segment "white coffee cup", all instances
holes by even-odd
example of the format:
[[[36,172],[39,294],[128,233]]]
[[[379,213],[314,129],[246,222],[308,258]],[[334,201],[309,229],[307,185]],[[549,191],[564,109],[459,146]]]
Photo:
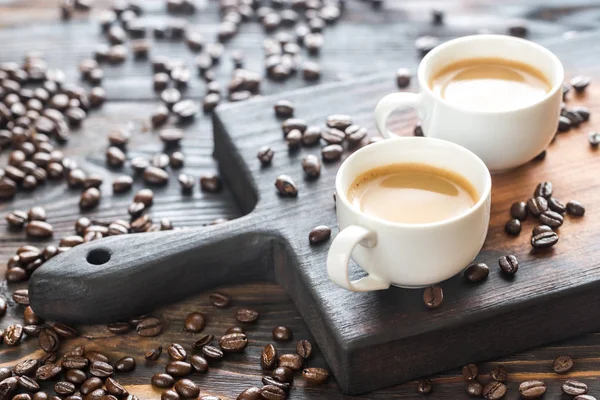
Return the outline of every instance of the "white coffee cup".
[[[474,35],[451,40],[435,48],[424,57],[419,66],[417,75],[419,90],[419,94],[402,92],[387,95],[376,105],[375,116],[377,128],[384,137],[396,137],[385,127],[389,116],[396,109],[405,107],[414,108],[420,118],[425,136],[447,140],[465,147],[478,155],[492,172],[499,172],[514,168],[531,160],[547,147],[556,132],[560,113],[564,75],[562,64],[555,55],[543,47],[530,41],[513,37],[500,35]],[[481,111],[471,110],[449,102],[433,92],[429,86],[432,76],[445,66],[458,61],[472,58],[501,58],[520,62],[534,67],[543,73],[551,85],[551,89],[544,98],[532,105],[508,111]]]
[[[340,231],[331,244],[327,260],[328,275],[332,281],[343,288],[353,291],[368,291],[385,289],[392,285],[409,288],[425,287],[445,280],[460,272],[473,260],[480,250],[486,238],[490,216],[491,194],[491,176],[483,161],[470,151],[451,142],[430,138],[416,138],[410,137],[385,140],[371,144],[357,151],[345,160],[338,171],[335,183],[337,217]],[[352,205],[347,196],[350,187],[356,177],[369,170],[377,167],[403,162],[410,163],[421,163],[453,171],[463,176],[473,185],[479,196],[476,204],[461,215],[438,222],[422,224],[406,224],[393,222],[366,214],[357,207]],[[350,256],[367,273],[366,277],[351,282],[348,273]]]

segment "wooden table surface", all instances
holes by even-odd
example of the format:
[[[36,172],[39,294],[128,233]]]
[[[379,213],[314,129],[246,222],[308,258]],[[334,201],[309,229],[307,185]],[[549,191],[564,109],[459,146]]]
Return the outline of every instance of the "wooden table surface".
[[[397,67],[404,66],[415,69],[418,61],[413,42],[420,35],[431,34],[444,39],[486,30],[503,34],[513,19],[526,19],[533,41],[555,40],[566,32],[592,30],[600,26],[600,1],[502,1],[484,0],[442,1],[424,0],[388,1],[382,10],[374,10],[363,0],[347,0],[348,8],[338,24],[325,30],[326,43],[319,58],[323,71],[322,83],[341,80],[370,73],[389,71],[391,80]],[[225,399],[234,398],[248,386],[261,386],[260,349],[271,341],[271,329],[281,323],[293,329],[295,341],[276,345],[281,351],[292,350],[297,339],[312,338],[291,301],[279,286],[268,282],[219,288],[233,298],[230,308],[217,309],[210,305],[207,292],[158,310],[154,313],[166,323],[165,332],[157,338],[142,338],[133,333],[115,337],[103,326],[79,326],[81,337],[62,344],[62,352],[79,345],[106,353],[113,362],[124,355],[131,355],[139,362],[135,372],[117,375],[129,391],[143,399],[159,399],[160,393],[149,385],[151,375],[163,369],[167,359],[165,355],[156,363],[144,362],[143,353],[153,347],[178,342],[189,348],[198,335],[183,331],[183,320],[190,311],[206,313],[208,322],[205,332],[220,335],[235,322],[234,313],[237,306],[256,308],[261,314],[258,323],[247,329],[250,344],[245,353],[229,356],[206,375],[193,377],[204,394],[213,394]],[[127,171],[106,170],[104,163],[105,135],[113,128],[143,123],[158,103],[151,86],[151,71],[148,64],[129,61],[122,66],[105,68],[105,86],[109,101],[98,111],[94,111],[64,149],[66,154],[77,158],[86,171],[106,177],[101,205],[88,215],[104,219],[124,218],[133,193],[144,185],[137,181],[131,194],[111,196],[110,182],[112,177]],[[32,0],[15,2],[0,0],[0,62],[20,60],[26,50],[43,50],[50,66],[63,68],[71,81],[77,82],[77,65],[102,39],[93,18],[80,14],[68,23],[60,22],[54,2]],[[588,335],[481,364],[482,382],[486,382],[491,368],[500,363],[510,371],[508,399],[517,398],[518,382],[531,379],[543,379],[548,385],[547,398],[561,398],[560,386],[565,377],[554,374],[551,369],[552,360],[559,354],[569,354],[575,359],[575,369],[566,376],[584,380],[590,387],[590,393],[600,395],[600,334]],[[182,197],[173,172],[169,184],[158,191],[150,214],[155,218],[169,217],[175,226],[199,227],[217,218],[235,218],[241,214],[227,188],[220,194],[205,194],[196,189],[192,196]],[[14,201],[0,204],[1,213],[43,205],[55,230],[55,240],[32,243],[41,247],[73,232],[73,224],[80,214],[77,205],[80,192],[67,190],[65,184],[49,185],[30,194],[19,194]],[[210,117],[203,117],[187,128],[182,147],[186,160],[185,172],[197,176],[217,169],[213,160]],[[216,73],[223,86],[233,70],[228,56],[235,48],[245,52],[247,69],[262,72],[263,55],[260,45],[266,34],[255,22],[242,26],[241,33],[227,45],[227,51]],[[428,398],[445,399],[466,398],[460,371],[454,370],[431,377],[435,388]],[[333,379],[323,386],[311,386],[296,378],[290,399],[345,399]],[[35,340],[26,340],[18,347],[0,346],[0,366],[12,366],[18,360],[43,356]],[[214,0],[203,0],[199,11],[189,19],[196,30],[210,37],[219,22]],[[150,156],[163,148],[155,134],[140,131],[133,138],[127,154]],[[356,397],[367,399],[417,399],[416,382],[407,383]],[[30,243],[22,232],[8,231],[2,218],[0,236],[0,260],[7,260],[19,246]],[[26,285],[10,285],[0,279],[0,295],[9,300],[9,312],[0,321],[0,329],[22,320],[22,310],[10,298],[13,291]],[[151,54],[182,58],[191,66],[194,55],[182,45],[163,42],[153,47]],[[162,1],[146,1],[144,18],[152,25],[167,18]],[[265,81],[262,87],[263,95],[306,86],[301,78],[295,77],[282,84]],[[446,24],[437,28],[429,24],[430,10],[435,7],[446,11]],[[205,93],[201,79],[194,79],[185,97],[199,99]],[[317,351],[308,365],[327,367],[324,359]],[[5,262],[0,262],[0,277],[4,276]],[[0,165],[6,164],[6,152],[0,157]],[[96,1],[96,9],[105,2]],[[589,317],[596,317],[593,308]]]

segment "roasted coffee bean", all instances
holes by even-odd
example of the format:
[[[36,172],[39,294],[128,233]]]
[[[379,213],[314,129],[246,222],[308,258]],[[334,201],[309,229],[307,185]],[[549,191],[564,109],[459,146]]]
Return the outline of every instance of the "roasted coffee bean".
[[[324,147],[321,150],[322,159],[325,161],[330,162],[336,161],[340,159],[343,153],[343,148],[341,145],[337,144],[332,144]]]
[[[245,349],[248,344],[248,339],[244,333],[230,333],[232,334],[227,334],[223,336],[219,339],[219,345],[221,349],[225,352],[241,352]]]
[[[282,122],[282,128],[284,135],[286,135],[291,131],[295,129],[296,129],[303,133],[307,129],[307,125],[306,121],[298,118],[289,118]]]
[[[100,388],[98,388],[89,393],[85,398],[85,400],[115,400],[107,396],[107,395],[106,391]]]
[[[342,114],[335,114],[327,117],[326,123],[328,127],[338,129],[343,131],[353,123],[352,119],[350,116]]]
[[[162,126],[168,121],[169,115],[169,111],[167,107],[163,105],[161,105],[152,113],[151,118],[151,123],[153,128],[156,128]],[[167,78],[168,80],[168,75],[164,74]]]
[[[283,400],[286,398],[286,394],[284,390],[276,386],[272,385],[266,385],[261,389],[260,393],[261,399],[268,400]]]
[[[60,337],[68,339],[77,337],[77,333],[76,329],[70,326],[64,324],[58,323],[56,323],[51,326],[54,330]],[[66,242],[65,245],[67,245]],[[72,247],[74,246],[69,246]]]
[[[574,363],[571,357],[565,355],[561,355],[561,356],[556,357],[553,363],[553,369],[557,374],[561,374],[566,373],[572,369],[574,364]]]
[[[553,197],[552,197],[548,199],[548,203],[549,209],[557,213],[562,214],[566,213],[566,206],[563,204],[557,199]]]
[[[274,155],[274,151],[268,146],[264,146],[258,151],[257,155],[257,159],[258,158],[262,165],[270,165]]]
[[[236,400],[260,400],[262,399],[261,394],[261,389],[257,387],[252,387],[245,390],[241,393],[238,396]]]
[[[527,202],[527,206],[529,213],[536,217],[538,217],[544,212],[548,209],[548,204],[546,199],[542,197],[536,197],[529,199]]]
[[[559,236],[554,232],[544,232],[537,235],[531,237],[531,243],[532,247],[537,248],[548,248],[554,246],[558,242]]]
[[[500,382],[492,381],[485,386],[482,391],[483,397],[489,400],[495,400],[503,398],[506,393],[507,389],[506,385]]]
[[[163,90],[160,95],[161,100],[162,100],[169,109],[173,109],[172,108],[175,104],[181,100],[181,93],[178,89],[174,88],[169,88],[164,90]]]
[[[116,129],[111,131],[110,131],[107,137],[110,145],[120,148],[125,148],[129,141],[131,136],[131,134],[128,130],[124,129]]]
[[[396,83],[398,87],[398,88],[403,89],[409,86],[410,82],[411,76],[410,70],[406,68],[399,68],[396,72]]]
[[[150,350],[145,353],[145,359],[148,360],[153,360],[151,361],[157,360],[160,356],[162,352],[162,346],[159,346],[155,348]]]
[[[510,210],[511,217],[522,221],[526,220],[528,213],[527,205],[525,202],[519,201],[521,202],[516,202],[512,204]]]
[[[306,176],[310,178],[315,178],[319,176],[321,172],[321,162],[316,156],[311,154],[304,157],[301,164]]]
[[[82,357],[86,355],[85,352],[85,347],[83,346],[79,346],[65,353],[63,357]]]
[[[584,208],[583,204],[578,201],[574,200],[572,200],[567,203],[566,208],[568,214],[572,216],[583,216],[585,212],[585,208]]]
[[[219,176],[215,174],[208,174],[200,177],[200,182],[201,190],[207,192],[214,193],[219,192],[222,188],[222,184],[221,180]]]
[[[267,344],[263,349],[261,356],[261,367],[265,370],[272,370],[277,364],[278,360],[278,356],[277,351],[272,344]]]
[[[9,226],[15,228],[22,228],[27,221],[28,219],[27,213],[24,212],[24,211],[16,210],[12,212],[8,214],[7,214],[5,218]]]
[[[183,174],[179,174],[178,178],[178,182],[183,193],[191,193],[192,190],[195,184],[195,179],[192,177],[186,174],[181,173]]]
[[[293,372],[290,368],[284,367],[279,367],[274,370],[273,371],[271,375],[275,380],[279,382],[291,384],[293,380],[294,376]]]
[[[322,384],[326,382],[329,376],[328,370],[321,368],[305,368],[302,372],[302,376],[308,383],[315,384]],[[419,381],[419,393],[427,393],[431,392],[431,383],[428,379],[424,381]]]
[[[553,190],[553,186],[551,182],[547,181],[538,184],[534,192],[534,197],[543,197],[547,199],[548,199],[552,196]]]
[[[172,389],[168,389],[161,394],[161,400],[180,400],[181,398],[178,393],[174,390]]]
[[[157,373],[152,376],[151,381],[152,385],[158,388],[171,388],[175,382],[174,378],[170,375],[166,373]]]
[[[207,360],[203,357],[199,355],[195,355],[191,356],[189,361],[192,366],[196,372],[201,373],[205,373],[207,372],[209,368]]]
[[[552,228],[557,228],[561,226],[563,224],[564,220],[562,215],[556,212],[549,210],[546,211],[540,215],[540,222],[551,227]]]
[[[74,384],[70,382],[62,381],[58,381],[54,386],[54,391],[60,396],[68,396],[74,393],[76,388]]]
[[[504,228],[506,233],[512,236],[517,236],[520,234],[521,230],[521,223],[519,219],[511,219],[506,223]]]
[[[148,166],[144,171],[143,178],[146,183],[154,185],[165,185],[168,181],[168,173],[164,169],[153,166]]]
[[[198,312],[188,314],[186,318],[184,323],[185,329],[191,332],[195,332],[196,333],[202,331],[204,328],[206,323],[205,318],[203,314]]]
[[[114,146],[112,146],[107,149],[106,154],[106,160],[109,166],[114,167],[120,167],[125,163],[126,157],[122,150]]]
[[[279,367],[286,367],[294,371],[299,371],[302,367],[303,362],[303,358],[297,354],[293,354],[283,354],[279,356]]]
[[[289,118],[293,117],[294,111],[294,107],[293,103],[287,100],[280,100],[275,103],[274,108],[276,116],[282,118]]]
[[[123,357],[116,362],[114,367],[115,371],[120,372],[130,372],[134,370],[136,366],[136,362],[134,358],[130,357]]]
[[[99,204],[101,195],[99,189],[93,187],[86,190],[81,194],[79,204],[80,209],[85,210],[90,210],[94,208]]]
[[[169,165],[174,169],[182,168],[184,164],[184,156],[182,152],[177,151],[172,153],[171,153],[169,157]]]
[[[46,364],[41,366],[37,369],[35,374],[37,379],[43,381],[51,380],[59,376],[62,371],[61,365],[57,364],[49,363],[51,364]]]
[[[500,366],[495,366],[492,370],[490,376],[491,374],[492,379],[499,382],[506,382],[506,381],[508,377],[508,373],[506,369],[502,366],[498,365]]]
[[[13,292],[12,298],[17,304],[25,306],[29,306],[29,298],[28,289],[18,289]]]
[[[308,126],[304,132],[303,131],[302,142],[304,146],[311,146],[316,144],[319,143],[320,139],[321,139],[322,129],[318,126]]]
[[[561,388],[562,392],[568,395],[575,396],[583,395],[588,393],[588,387],[585,383],[574,380],[567,380],[562,384]]]
[[[35,206],[30,209],[27,214],[29,221],[46,221],[46,213],[45,209],[39,206]]]
[[[167,348],[168,353],[170,357],[173,361],[182,361],[186,360],[187,357],[187,353],[184,348],[180,344],[174,343]]]
[[[97,362],[108,363],[109,361],[107,357],[103,354],[96,351],[85,351],[85,356],[89,361],[91,363]]]
[[[275,185],[280,195],[286,197],[296,197],[298,193],[298,187],[290,176],[286,175],[279,175],[276,180]]]
[[[27,273],[23,268],[19,267],[15,267],[10,269],[9,268],[6,272],[5,277],[7,281],[7,282],[12,283],[21,282],[28,279],[28,275]]]
[[[3,199],[8,199],[14,197],[16,193],[17,188],[17,184],[12,180],[8,178],[3,178],[1,179],[0,180],[0,198]]]
[[[74,168],[68,172],[67,178],[67,182],[70,188],[76,188],[83,187],[86,177],[85,173],[80,169]]]
[[[139,336],[146,337],[152,337],[156,336],[161,333],[162,329],[162,325],[160,321],[156,318],[146,318],[139,322],[136,327],[136,330]],[[133,229],[133,223],[132,226]]]
[[[532,231],[532,236],[535,236],[545,232],[553,232],[552,228],[546,225],[537,225]]]
[[[85,179],[84,184],[84,189],[92,188],[98,188],[102,185],[103,181],[103,178],[99,176],[95,175],[90,175]]]
[[[519,264],[517,258],[513,255],[507,255],[499,258],[498,262],[502,272],[508,275],[514,275],[518,270]]]
[[[113,374],[114,370],[112,366],[106,362],[100,361],[92,361],[89,367],[89,373],[100,378],[105,378],[110,376]]]
[[[248,323],[253,323],[257,321],[259,317],[259,313],[256,311],[252,309],[243,308],[239,308],[236,312],[236,318],[239,322]]]
[[[558,133],[562,133],[566,132],[570,130],[572,125],[571,120],[565,116],[561,115],[558,122],[557,131]]]
[[[193,349],[199,350],[204,346],[210,343],[211,343],[214,338],[214,334],[206,334],[202,336],[201,335],[200,339],[196,340],[193,345]]]
[[[6,313],[8,307],[7,304],[6,300],[2,297],[0,297],[0,318],[4,316]],[[27,309],[26,310],[27,312]]]
[[[302,134],[299,130],[295,129],[292,129],[286,136],[285,141],[287,145],[290,150],[296,149],[300,147],[302,140]]]
[[[166,365],[165,369],[166,373],[167,373],[175,377],[179,377],[188,375],[192,373],[192,366],[190,363],[183,361],[171,361]]]
[[[580,395],[576,396],[573,400],[596,400],[596,398],[590,395],[584,394],[585,395]]]
[[[181,397],[185,399],[194,399],[198,397],[200,392],[200,388],[192,381],[189,379],[182,379],[174,383],[174,388]]]
[[[117,381],[111,377],[107,378],[105,383],[106,391],[117,398],[123,398],[123,397],[128,395],[128,393],[126,389]]]
[[[65,374],[65,380],[74,384],[79,387],[87,378],[86,374],[83,370],[77,369],[69,369]]]
[[[163,143],[167,145],[177,145],[183,138],[183,132],[181,129],[173,128],[165,128],[160,131],[159,136]]]
[[[62,364],[63,368],[68,369],[82,369],[87,367],[89,363],[88,359],[84,357],[76,356],[65,356],[64,358],[63,356]]]
[[[546,390],[546,386],[544,382],[537,380],[533,380],[529,381],[523,382],[519,385],[519,393],[522,399],[536,399],[541,397],[545,394]]]
[[[112,333],[120,335],[120,334],[124,334],[132,330],[132,328],[130,324],[126,322],[115,322],[117,323],[112,323],[107,325],[107,329]]]
[[[589,132],[588,135],[588,141],[591,147],[593,148],[597,148],[600,144],[600,132]]]
[[[152,205],[153,204],[154,192],[150,189],[145,188],[138,191],[134,196],[134,197],[133,201],[142,203],[146,206],[148,207]]]
[[[214,292],[209,295],[209,299],[214,306],[219,307],[227,307],[230,302],[230,298],[222,293]]]
[[[55,352],[51,353],[47,353],[43,355],[40,359],[40,362],[44,365],[52,363],[55,363],[57,360],[57,353]]]
[[[575,92],[579,94],[584,92],[591,82],[590,78],[586,76],[576,76],[569,81],[571,85],[575,91]]]
[[[13,373],[16,375],[26,375],[30,376],[34,374],[38,367],[38,360],[32,359],[27,359],[21,362],[20,362],[13,367]]]
[[[207,345],[205,345],[201,350],[205,358],[216,361],[220,360],[224,357],[223,352],[219,349],[213,346]]]
[[[469,364],[462,367],[462,376],[465,381],[469,382],[474,381],[477,379],[478,375],[478,368],[476,364]]]
[[[589,121],[590,113],[590,112],[588,108],[579,106],[576,107],[571,108],[571,111],[578,114],[582,119],[585,122]]]
[[[486,279],[489,274],[489,267],[484,263],[476,263],[468,266],[464,273],[464,276],[468,281],[476,283]]]
[[[30,377],[26,376],[20,376],[16,379],[18,379],[18,386],[23,390],[29,392],[34,392],[40,390],[40,387],[36,380]]]
[[[15,346],[20,342],[22,337],[23,329],[22,325],[18,324],[8,325],[5,329],[3,337],[4,343],[8,346]]]
[[[423,295],[423,300],[426,306],[430,309],[436,309],[442,304],[443,300],[443,291],[441,287],[437,286],[430,286],[424,290]]]
[[[277,341],[287,341],[291,340],[293,335],[291,329],[287,327],[283,326],[277,326],[273,329],[272,333],[273,339]]]
[[[277,387],[281,389],[285,392],[288,393],[291,387],[291,384],[286,382],[281,382],[278,380],[272,377],[268,376],[263,376],[262,379],[262,383],[265,385],[272,385]]]
[[[341,130],[334,128],[328,128],[330,129],[325,129],[321,134],[321,138],[327,143],[331,145],[334,144],[342,144],[346,137],[346,134]]]

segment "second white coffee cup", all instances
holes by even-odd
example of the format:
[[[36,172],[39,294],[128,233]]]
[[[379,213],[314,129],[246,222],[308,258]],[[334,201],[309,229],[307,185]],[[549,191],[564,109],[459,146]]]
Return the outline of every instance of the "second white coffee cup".
[[[452,40],[437,47],[424,57],[418,69],[418,79],[419,93],[395,93],[385,96],[377,105],[375,112],[376,125],[384,137],[396,137],[385,127],[389,116],[397,108],[407,107],[415,109],[422,123],[423,131],[427,137],[444,139],[460,145],[470,150],[480,157],[492,172],[499,172],[517,167],[531,160],[547,147],[556,132],[562,98],[562,86],[564,78],[563,68],[558,58],[547,49],[530,41],[502,35],[475,35]],[[432,76],[445,66],[456,62],[476,58],[497,58],[515,61],[532,66],[544,74],[551,86],[550,90],[543,99],[532,105],[508,111],[483,111],[471,110],[449,102],[434,93],[429,86]]]

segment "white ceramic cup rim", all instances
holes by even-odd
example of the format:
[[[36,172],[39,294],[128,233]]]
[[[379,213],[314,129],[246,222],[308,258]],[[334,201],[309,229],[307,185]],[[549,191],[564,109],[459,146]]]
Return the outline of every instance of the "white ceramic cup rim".
[[[456,110],[482,114],[496,114],[509,113],[534,107],[552,97],[558,90],[562,90],[564,72],[562,64],[556,55],[544,47],[528,40],[505,35],[482,34],[480,35],[472,35],[454,39],[437,46],[428,53],[420,62],[417,75],[420,88],[447,106]],[[429,86],[429,77],[425,73],[425,66],[431,62],[430,60],[440,53],[448,50],[448,48],[459,44],[466,45],[471,42],[478,41],[513,41],[529,47],[534,51],[539,52],[550,58],[554,64],[555,70],[554,76],[545,77],[552,80],[552,89],[541,99],[532,104],[508,110],[474,110],[460,107],[455,104],[448,101],[434,93]],[[499,58],[504,58],[500,55]],[[436,70],[431,71],[436,73]]]
[[[358,150],[349,156],[342,164],[337,172],[335,184],[336,195],[344,205],[358,214],[363,218],[387,226],[408,229],[427,229],[451,224],[472,214],[483,207],[490,195],[492,184],[490,172],[483,161],[479,157],[469,150],[451,142],[436,138],[420,137],[399,137],[382,140],[371,144]],[[364,157],[366,152],[376,152],[378,147],[389,146],[401,146],[402,142],[414,142],[422,144],[424,153],[428,148],[428,142],[443,146],[454,153],[455,156],[471,159],[480,169],[484,176],[484,189],[480,194],[478,191],[478,201],[471,207],[463,213],[453,217],[439,221],[427,223],[414,224],[395,222],[369,215],[351,204],[347,197],[348,188],[343,188],[341,180],[346,173],[348,166],[360,157]],[[363,173],[377,166],[373,166],[360,172]],[[422,164],[431,165],[431,163],[423,162]],[[402,160],[398,160],[397,164],[401,164]]]

